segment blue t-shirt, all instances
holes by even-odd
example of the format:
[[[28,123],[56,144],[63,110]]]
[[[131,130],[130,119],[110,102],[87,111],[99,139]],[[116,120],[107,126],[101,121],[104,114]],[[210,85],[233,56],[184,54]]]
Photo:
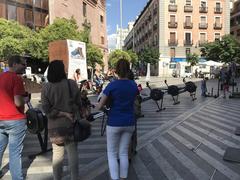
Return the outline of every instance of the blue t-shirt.
[[[135,122],[134,111],[134,104],[135,98],[138,92],[138,90],[137,86],[135,82],[131,80],[115,80],[107,85],[103,92],[105,95],[111,98],[111,103],[110,110],[108,114],[108,123],[106,123],[110,126],[133,126]]]

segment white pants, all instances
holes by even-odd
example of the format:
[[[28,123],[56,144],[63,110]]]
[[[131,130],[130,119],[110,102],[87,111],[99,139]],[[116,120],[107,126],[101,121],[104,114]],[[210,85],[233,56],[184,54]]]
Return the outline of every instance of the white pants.
[[[134,126],[119,127],[107,126],[106,132],[107,134],[107,148],[108,160],[110,175],[113,180],[121,178],[127,178],[128,172],[129,163],[128,158],[128,150],[132,134],[134,130]],[[120,166],[118,163],[118,157],[120,161]]]
[[[70,171],[71,176],[71,180],[77,180],[78,178],[78,156],[77,147],[77,143],[71,142],[69,143],[67,143],[63,146],[59,146],[55,144],[52,144],[53,152],[53,156],[52,160],[53,166],[53,174],[54,180],[60,180],[62,179],[63,167],[64,155],[64,151],[66,150],[68,158],[69,169]]]

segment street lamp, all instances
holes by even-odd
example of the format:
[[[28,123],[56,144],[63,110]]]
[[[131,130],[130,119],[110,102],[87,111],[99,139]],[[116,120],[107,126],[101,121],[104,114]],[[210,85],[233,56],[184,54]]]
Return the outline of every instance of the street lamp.
[[[122,49],[122,0],[120,0],[120,49]]]

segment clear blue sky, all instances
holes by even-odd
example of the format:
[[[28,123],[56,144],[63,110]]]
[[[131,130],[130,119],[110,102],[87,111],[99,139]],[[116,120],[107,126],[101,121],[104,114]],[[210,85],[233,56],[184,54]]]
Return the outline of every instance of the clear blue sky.
[[[148,1],[149,0],[122,0],[123,8],[123,28],[126,28],[129,21],[134,21],[136,17],[137,16],[138,16],[145,6]],[[106,0],[107,8],[107,23],[108,35],[113,34],[116,32],[116,27],[117,23],[120,27],[120,0]]]

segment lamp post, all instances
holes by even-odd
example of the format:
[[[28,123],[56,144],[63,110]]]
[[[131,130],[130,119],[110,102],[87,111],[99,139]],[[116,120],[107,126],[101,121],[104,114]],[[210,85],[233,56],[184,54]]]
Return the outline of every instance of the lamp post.
[[[120,49],[122,49],[122,0],[120,0]]]

